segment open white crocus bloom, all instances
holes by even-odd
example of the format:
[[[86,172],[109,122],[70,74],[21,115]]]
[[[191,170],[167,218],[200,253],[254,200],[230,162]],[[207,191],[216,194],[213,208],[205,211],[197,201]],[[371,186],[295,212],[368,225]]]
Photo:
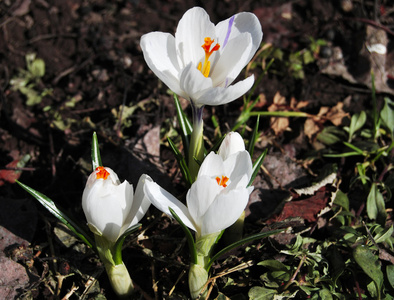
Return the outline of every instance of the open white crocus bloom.
[[[196,181],[192,185],[186,196],[187,207],[172,195],[155,183],[151,181],[146,181],[144,188],[146,195],[155,207],[171,216],[169,207],[173,209],[184,223],[188,227],[196,232],[196,238],[219,232],[232,225],[239,217],[247,205],[248,199],[254,187],[247,187],[252,175],[252,163],[249,153],[245,150],[242,138],[237,134],[233,133],[226,137],[221,146],[218,154],[211,152],[205,159],[200,167]]]
[[[144,182],[147,178],[147,175],[141,175],[134,195],[133,190],[133,186],[126,181],[120,183],[118,176],[113,170],[107,167],[99,167],[89,176],[82,198],[82,205],[90,230],[96,234],[104,237],[109,241],[115,243],[120,236],[130,227],[138,223],[140,219],[144,216],[150,205],[150,201],[144,196],[143,187]]]
[[[263,35],[260,23],[254,14],[245,12],[239,13],[215,25],[210,21],[209,16],[201,7],[195,7],[187,11],[180,20],[174,37],[170,33],[154,32],[143,35],[140,42],[144,57],[151,70],[175,93],[191,101],[194,107],[198,108],[207,105],[221,105],[232,101],[240,97],[250,89],[254,82],[255,77],[251,76],[231,86],[231,84],[251,59],[260,45]]]

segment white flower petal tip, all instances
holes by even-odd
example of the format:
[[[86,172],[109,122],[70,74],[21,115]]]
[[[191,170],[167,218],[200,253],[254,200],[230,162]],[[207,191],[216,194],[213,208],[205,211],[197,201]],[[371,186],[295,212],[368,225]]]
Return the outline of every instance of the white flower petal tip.
[[[245,145],[243,139],[239,133],[235,132],[229,132],[224,139],[221,144],[219,148],[218,153],[223,159],[224,160],[230,156],[231,155],[241,151],[245,151]]]
[[[231,84],[249,62],[260,46],[263,35],[260,22],[253,13],[239,13],[215,25],[210,21],[209,16],[202,8],[196,7],[188,10],[179,21],[175,36],[167,33],[154,32],[143,35],[140,42],[144,57],[149,67],[169,88],[179,95],[191,101],[195,106],[200,107],[204,105],[221,105],[237,99],[249,90],[253,84],[254,79],[250,77],[232,86]]]
[[[118,238],[132,225],[132,220],[137,220],[135,224],[142,218],[151,203],[145,199],[139,190],[139,196],[134,197],[133,192],[133,186],[126,181],[121,184],[116,173],[111,168],[98,167],[89,177],[82,196],[82,207],[86,217],[89,226],[93,233],[103,236],[108,240],[115,243]]]

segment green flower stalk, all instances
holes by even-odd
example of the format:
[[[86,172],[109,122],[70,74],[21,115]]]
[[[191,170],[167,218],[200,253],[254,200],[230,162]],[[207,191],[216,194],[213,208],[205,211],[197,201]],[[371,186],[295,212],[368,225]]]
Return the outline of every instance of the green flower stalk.
[[[117,249],[116,244],[108,240],[104,237],[96,234],[94,234],[96,243],[97,250],[100,258],[103,263],[111,285],[114,291],[118,297],[122,299],[126,299],[130,297],[134,290],[134,286],[132,280],[128,271],[125,265],[122,260],[121,255],[121,249]]]
[[[90,230],[94,233],[97,250],[106,270],[109,280],[114,291],[120,298],[129,298],[134,289],[131,278],[122,260],[121,251],[122,246],[125,236],[131,232],[140,219],[144,216],[150,205],[149,200],[144,196],[143,187],[146,179],[151,180],[147,175],[141,175],[134,195],[133,186],[126,181],[120,183],[118,176],[112,169],[98,166],[94,172],[89,177],[82,198],[82,205]]]
[[[206,269],[202,265],[196,264],[191,263],[189,271],[189,279],[188,277],[189,288],[192,299],[196,299],[200,297],[201,299],[205,299],[205,298],[207,294],[207,283],[209,276],[209,275]]]
[[[204,107],[195,107],[192,101],[193,119],[193,128],[190,145],[189,152],[189,159],[188,166],[191,178],[192,178],[193,182],[195,181],[200,167],[199,162],[201,163],[204,159],[204,154],[205,150],[203,138],[203,124],[202,115]]]

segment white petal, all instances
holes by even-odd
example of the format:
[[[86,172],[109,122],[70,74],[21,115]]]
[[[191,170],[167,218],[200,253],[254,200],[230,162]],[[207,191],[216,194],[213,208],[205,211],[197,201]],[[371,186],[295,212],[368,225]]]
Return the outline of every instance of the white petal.
[[[131,221],[128,221],[129,225],[128,227],[130,227],[138,223],[140,219],[144,218],[143,217],[146,213],[151,203],[144,193],[144,187],[145,181],[153,181],[148,175],[144,174],[143,173],[140,178],[137,185],[133,200],[133,204],[128,217]]]
[[[196,100],[201,105],[206,105],[215,106],[225,104],[230,102],[240,97],[246,93],[253,85],[254,81],[254,77],[253,75],[241,81],[240,81],[233,85],[226,88],[220,87],[216,87],[208,90]]]
[[[83,195],[82,204],[84,212],[88,222],[92,224],[109,240],[115,242],[119,236],[125,220],[130,210],[132,202],[133,189],[131,185],[126,181],[120,185],[114,185],[111,180],[97,179],[91,188],[85,188]]]
[[[220,54],[220,58],[212,69],[213,82],[214,86],[228,86],[238,75],[241,71],[252,58],[255,53],[260,46],[263,34],[261,29],[261,25],[258,19],[254,14],[244,12],[235,15],[228,19],[221,22],[216,25],[216,33],[222,46],[219,50]],[[229,26],[231,21],[233,26]],[[240,52],[243,48],[245,52]],[[236,57],[236,59],[232,59],[232,57]],[[229,37],[225,42],[227,36]],[[229,63],[231,60],[233,64]]]
[[[205,53],[201,46],[204,44],[204,38],[206,37],[215,38],[215,25],[210,21],[209,16],[205,11],[205,10],[199,7],[195,7],[188,10],[183,16],[179,22],[175,36],[177,49],[180,59],[180,66],[186,67],[189,63],[193,63],[193,67],[197,68],[199,62],[205,55]]]
[[[156,32],[152,32],[142,36],[141,38],[140,45],[143,51],[144,58],[150,69],[175,93],[184,97],[186,96],[180,87],[179,82],[179,78],[180,68],[178,63],[177,54],[175,47],[175,37],[168,33]]]
[[[225,171],[227,176],[230,177],[231,181],[232,181],[241,176],[246,175],[249,180],[252,174],[252,162],[250,156],[250,155],[246,150],[244,151],[238,152],[228,157],[224,162]]]
[[[248,56],[250,61],[254,54],[260,46],[263,35],[260,22],[256,16],[253,13],[243,12],[237,14],[233,16],[234,18],[231,28],[229,37],[229,41],[235,38],[239,35],[245,32],[250,33],[252,40],[252,48]],[[232,17],[228,19],[220,22],[216,26],[216,33],[220,38],[220,42],[223,43],[229,29],[229,23]],[[228,43],[220,50],[224,51],[228,44]]]
[[[247,176],[247,174],[238,174],[237,178],[233,176],[230,181],[229,185],[227,186],[226,190],[230,190],[242,188],[246,188],[248,184],[250,181],[250,176]]]
[[[245,149],[245,145],[242,136],[237,132],[229,132],[224,139],[221,144],[219,148],[218,153],[222,158],[224,160],[230,156],[231,155],[237,153],[235,152],[244,151]]]
[[[198,228],[201,228],[202,224],[201,223],[202,219],[201,219],[217,196],[223,188],[218,185],[214,178],[206,176],[201,176],[203,177],[198,177],[196,181],[192,185],[187,194],[186,200],[188,209],[194,221]]]
[[[184,90],[187,95],[194,101],[195,105],[199,107],[201,106],[198,101],[200,95],[211,88],[212,88],[212,82],[211,78],[207,78],[191,63],[182,71],[180,79],[180,86],[182,90]]]
[[[168,192],[159,186],[157,183],[149,181],[145,181],[144,190],[145,194],[153,205],[160,210],[165,213],[169,216],[172,217],[169,207],[171,207],[183,222],[186,226],[195,231],[196,231],[196,227],[193,223],[192,219],[187,207],[181,202]]]
[[[112,182],[115,185],[119,185],[120,183],[120,181],[117,174],[110,168],[108,167],[103,168],[110,174],[108,177]],[[97,174],[97,171],[96,172]]]
[[[249,33],[244,33],[229,41],[227,45],[224,50],[220,54],[220,58],[213,65],[211,69],[211,76],[213,80],[213,84],[216,88],[216,86],[227,87],[232,83],[242,70],[246,66],[250,59],[248,54],[252,48],[251,37]]]
[[[224,175],[225,169],[223,161],[221,157],[213,152],[210,152],[205,158],[203,162],[200,167],[197,178],[200,177],[204,176],[213,177]]]
[[[244,210],[247,204],[249,196],[249,192],[247,188],[241,189],[232,190],[228,193],[224,193],[219,196],[211,205],[206,213],[203,218],[203,225],[201,229],[201,234],[202,236],[220,231],[227,228],[233,224],[239,218],[241,214]]]

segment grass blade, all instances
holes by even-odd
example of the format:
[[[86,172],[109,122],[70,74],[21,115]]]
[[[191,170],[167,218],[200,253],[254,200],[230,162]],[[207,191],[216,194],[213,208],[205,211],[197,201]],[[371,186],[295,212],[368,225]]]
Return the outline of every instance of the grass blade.
[[[260,116],[258,116],[256,122],[253,132],[253,133],[249,141],[248,150],[249,153],[251,157],[253,156],[254,148],[256,142],[258,137],[258,131]]]
[[[60,210],[52,200],[46,196],[39,192],[20,182],[16,181],[21,187],[29,193],[35,198],[52,214],[56,217],[63,223],[83,241],[91,248],[95,249],[95,244],[92,238],[88,232],[87,232],[74,221]]]
[[[97,167],[102,166],[102,164],[99,147],[97,136],[96,132],[93,133],[92,141],[92,145],[91,154],[93,171],[95,171]]]
[[[181,131],[181,136],[184,148],[185,154],[187,156],[189,152],[190,139],[190,135],[191,135],[193,129],[191,124],[189,120],[184,113],[181,106],[178,96],[174,93],[174,99],[177,116],[179,124]]]
[[[180,169],[184,178],[186,182],[190,185],[192,184],[192,180],[187,163],[184,157],[177,148],[170,138],[167,138],[167,139],[172,150],[180,167]]]
[[[266,150],[261,154],[260,155],[254,163],[253,165],[252,174],[250,181],[248,185],[248,187],[252,185],[253,182],[256,177],[261,166],[267,153],[268,149],[264,149]]]
[[[186,235],[190,252],[191,259],[191,263],[196,264],[197,264],[197,252],[194,240],[194,238],[191,233],[189,229],[182,221],[172,208],[169,207],[169,209],[171,213],[175,220],[179,223]]]
[[[224,248],[215,254],[210,260],[207,266],[207,271],[209,271],[209,269],[214,261],[227,252],[231,250],[236,247],[240,246],[248,242],[258,239],[262,239],[271,235],[273,235],[281,232],[285,230],[286,229],[277,229],[279,230],[274,230],[261,233],[250,236],[236,242]]]
[[[116,242],[115,247],[115,252],[113,256],[113,259],[116,265],[121,264],[122,262],[122,257],[121,253],[123,244],[126,237],[132,233],[138,230],[142,225],[139,223],[136,224],[129,228],[120,236]]]

